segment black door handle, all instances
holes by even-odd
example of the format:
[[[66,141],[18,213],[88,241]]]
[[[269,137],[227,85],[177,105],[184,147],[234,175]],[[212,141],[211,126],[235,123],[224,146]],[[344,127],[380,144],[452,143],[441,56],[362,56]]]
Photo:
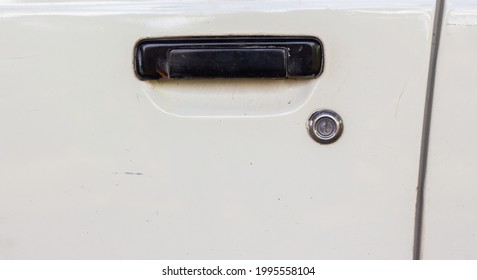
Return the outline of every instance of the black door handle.
[[[203,37],[147,39],[137,42],[135,53],[135,67],[137,76],[142,80],[155,79],[183,78],[187,79],[198,78],[315,78],[322,72],[323,64],[323,52],[321,42],[313,37],[280,37],[262,36],[260,37]]]

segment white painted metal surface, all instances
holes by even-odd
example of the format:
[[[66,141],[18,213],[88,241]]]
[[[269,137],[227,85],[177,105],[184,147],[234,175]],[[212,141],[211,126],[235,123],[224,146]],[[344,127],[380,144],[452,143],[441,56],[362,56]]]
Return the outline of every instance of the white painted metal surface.
[[[428,169],[425,191],[425,199],[423,247],[423,258],[430,259],[477,259],[477,175],[476,171],[477,163],[477,135],[476,131],[477,123],[476,115],[477,95],[477,48],[477,5],[468,1],[457,1],[447,1],[438,60],[433,112],[431,127]]]
[[[351,1],[197,1],[105,2],[31,3],[4,1],[0,8],[0,80],[0,258],[253,258],[324,258],[328,259],[411,258],[419,150],[431,35],[433,1]],[[231,34],[244,35],[306,35],[319,37],[325,46],[325,67],[322,76],[316,80],[262,81],[186,81],[152,83],[136,80],[132,66],[133,46],[138,39],[148,37]],[[345,130],[339,141],[331,145],[319,145],[308,136],[305,125],[308,118],[316,109],[333,109],[343,117]]]

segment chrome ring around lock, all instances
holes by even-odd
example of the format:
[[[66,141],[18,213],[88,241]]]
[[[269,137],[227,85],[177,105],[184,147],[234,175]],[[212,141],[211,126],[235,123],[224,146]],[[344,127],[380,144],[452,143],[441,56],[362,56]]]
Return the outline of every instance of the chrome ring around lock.
[[[329,144],[334,142],[339,139],[343,131],[343,123],[342,119],[338,114],[333,111],[329,110],[319,110],[311,115],[307,123],[308,132],[312,139],[319,143],[324,144]]]

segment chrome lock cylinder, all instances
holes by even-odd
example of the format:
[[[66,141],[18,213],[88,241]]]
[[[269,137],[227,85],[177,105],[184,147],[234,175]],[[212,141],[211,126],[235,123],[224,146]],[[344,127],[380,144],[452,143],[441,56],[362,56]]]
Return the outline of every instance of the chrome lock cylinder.
[[[343,122],[340,116],[336,112],[329,110],[321,110],[312,114],[309,119],[307,123],[307,127],[310,137],[320,144],[329,144],[334,142],[339,139],[343,131]]]

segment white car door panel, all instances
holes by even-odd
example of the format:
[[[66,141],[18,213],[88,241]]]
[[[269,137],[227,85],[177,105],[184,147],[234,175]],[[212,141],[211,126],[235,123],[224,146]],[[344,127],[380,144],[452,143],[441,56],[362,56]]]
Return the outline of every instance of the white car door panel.
[[[477,150],[475,144],[477,137],[475,130],[477,123],[475,116],[475,107],[477,100],[475,78],[477,74],[477,51],[475,47],[477,43],[477,5],[467,1],[448,0],[445,7],[437,65],[433,112],[431,123],[428,166],[426,176],[422,247],[422,258],[427,259],[477,259],[477,241],[476,237],[477,229],[477,194],[475,186],[477,180],[476,167],[476,156]]]
[[[227,1],[173,1],[45,2],[3,1],[1,5],[0,94],[0,258],[54,258],[269,259],[310,258],[343,259],[412,258],[414,220],[420,144],[432,32],[434,1]],[[278,80],[237,79],[142,81],[135,76],[133,64],[134,46],[140,39],[182,36],[225,36],[230,35],[312,36],[322,41],[324,52],[324,71],[318,78]],[[309,116],[320,108],[333,110],[343,117],[344,133],[334,144],[322,145],[312,140],[305,129]]]

